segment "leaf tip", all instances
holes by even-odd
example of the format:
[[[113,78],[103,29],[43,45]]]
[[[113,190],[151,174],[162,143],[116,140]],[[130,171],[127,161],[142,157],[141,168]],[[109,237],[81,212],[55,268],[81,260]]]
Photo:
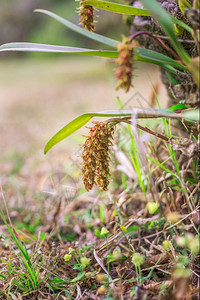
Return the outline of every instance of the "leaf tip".
[[[49,149],[48,145],[47,143],[44,149],[44,155],[46,155],[50,148]]]
[[[35,13],[40,12],[38,13],[43,13],[44,10],[42,9],[34,9],[33,12]]]

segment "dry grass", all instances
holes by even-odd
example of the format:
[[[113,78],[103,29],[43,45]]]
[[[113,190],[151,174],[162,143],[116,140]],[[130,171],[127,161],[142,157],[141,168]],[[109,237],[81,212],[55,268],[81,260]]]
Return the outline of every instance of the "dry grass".
[[[86,193],[80,180],[80,154],[78,144],[82,143],[79,133],[73,136],[49,152],[47,156],[43,155],[44,144],[56,131],[74,117],[86,111],[95,111],[118,108],[114,100],[118,94],[126,102],[135,91],[140,91],[150,104],[153,100],[148,74],[153,75],[154,85],[158,80],[158,71],[140,68],[138,72],[143,79],[136,79],[136,88],[128,96],[114,92],[114,84],[111,73],[112,67],[100,59],[89,65],[89,61],[69,61],[60,59],[55,61],[25,61],[1,62],[1,69],[5,70],[0,75],[1,103],[1,156],[0,163],[1,205],[9,223],[4,201],[8,208],[11,225],[11,231],[24,250],[26,244],[25,260],[19,247],[9,235],[5,224],[0,221],[0,283],[1,299],[153,299],[198,299],[199,278],[200,274],[197,239],[199,227],[198,185],[194,162],[186,163],[183,156],[178,155],[182,182],[176,180],[160,167],[151,162],[149,178],[151,184],[146,189],[146,196],[137,181],[137,176],[133,169],[128,171],[130,156],[129,142],[125,143],[119,148],[120,136],[126,136],[128,131],[120,131],[116,134],[115,147],[128,157],[120,160],[114,154],[112,160],[113,170],[110,191],[101,193],[94,188],[90,193]],[[155,140],[150,149],[151,158],[159,162],[168,159],[166,166],[172,173],[177,174],[177,170],[167,145]],[[158,200],[159,208],[153,213],[146,203]],[[129,176],[123,174],[118,170],[120,163]],[[128,109],[134,105],[140,106],[134,98],[135,103],[129,102]],[[167,98],[160,86],[160,98]],[[26,264],[29,257],[32,276]],[[139,253],[140,257],[134,257],[134,253]],[[186,182],[185,178],[193,179]]]

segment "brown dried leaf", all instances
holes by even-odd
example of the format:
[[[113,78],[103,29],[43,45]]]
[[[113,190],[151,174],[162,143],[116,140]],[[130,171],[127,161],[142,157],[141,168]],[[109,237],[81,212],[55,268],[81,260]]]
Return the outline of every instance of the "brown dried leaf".
[[[62,199],[60,199],[54,212],[52,221],[50,225],[50,228],[53,229],[56,227],[58,218],[61,210],[61,207]]]
[[[175,138],[171,137],[169,140],[172,148],[174,150],[178,150],[182,152],[185,155],[189,157],[191,157],[198,156],[200,152],[200,147],[199,143],[186,138]]]
[[[150,90],[149,101],[150,107],[153,107],[151,108],[155,107],[156,103],[156,95],[158,94],[160,86],[160,82],[155,82],[157,83],[153,84],[151,91]]]
[[[192,76],[195,82],[198,86],[199,88],[199,68],[200,58],[199,56],[194,58],[193,58],[191,62],[188,66],[188,68],[192,74]]]
[[[112,282],[112,279],[106,268],[103,263],[102,259],[98,256],[94,248],[94,258],[95,258],[97,262],[108,276],[109,276],[109,278]]]
[[[136,288],[136,293],[133,299],[136,300],[147,299],[148,293],[145,289],[138,286]]]
[[[160,282],[155,282],[147,285],[143,287],[146,289],[154,292],[159,292],[161,289],[163,284],[164,286],[165,284],[165,288],[167,289],[171,287],[173,283],[173,281],[171,280],[168,280]]]
[[[165,253],[158,254],[153,256],[146,259],[144,265],[143,263],[143,267],[150,267],[155,265],[156,264],[164,264],[168,262],[169,262],[169,256],[167,252],[163,252]]]

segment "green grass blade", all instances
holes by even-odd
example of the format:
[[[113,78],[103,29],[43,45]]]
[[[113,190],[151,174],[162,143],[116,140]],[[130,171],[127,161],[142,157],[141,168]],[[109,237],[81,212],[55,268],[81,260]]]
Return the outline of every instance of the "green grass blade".
[[[181,176],[178,162],[176,156],[175,149],[174,151],[169,143],[167,146],[169,150],[170,154],[172,158],[173,163],[175,167],[177,173],[180,179]],[[172,135],[171,121],[170,117],[168,121],[169,133],[169,137],[173,136]]]
[[[109,11],[122,14],[135,15],[146,16],[150,16],[150,14],[147,9],[136,8],[132,6],[109,2],[108,1],[90,0],[85,0],[84,3],[86,5],[91,5],[94,7]]]
[[[0,216],[5,224],[11,236],[18,247],[20,251],[21,252],[23,257],[26,257],[26,254],[24,249],[21,243],[18,239],[13,231],[14,230],[10,227],[5,218],[3,211],[0,211]]]
[[[171,43],[176,51],[184,62],[185,64],[189,64],[191,60],[191,59],[180,43],[177,40],[172,21],[170,16],[161,6],[156,0],[150,0],[152,1],[146,0],[141,0],[141,1],[155,19],[161,26],[167,35],[170,39]]]
[[[101,35],[93,32],[91,32],[80,27],[65,19],[49,11],[42,9],[37,9],[33,11],[36,12],[42,13],[49,16],[53,18],[67,27],[76,32],[91,39],[96,40],[96,41],[112,47],[114,47],[120,42],[107,37]]]
[[[180,181],[179,177],[170,170],[164,166],[163,165],[163,164],[148,156],[146,156],[148,160],[149,159],[150,160],[161,168],[168,173],[169,173],[174,177]]]
[[[138,181],[142,190],[145,196],[146,193],[146,189],[144,184],[144,180],[142,180],[142,175],[141,168],[139,160],[139,151],[137,147],[137,143],[136,142],[130,125],[128,125],[128,130],[130,135],[132,148],[132,152],[130,154],[131,161],[135,170],[137,174]]]
[[[15,280],[13,280],[12,283],[18,287],[18,288],[24,292],[26,291],[26,287],[21,284]]]
[[[8,43],[1,46],[0,47],[0,52],[11,51],[23,51],[28,52],[26,51],[39,52],[44,52],[63,53],[84,55],[95,56],[106,57],[110,58],[114,58],[118,57],[118,53],[117,51],[105,50],[97,50],[74,47],[62,46],[44,44],[30,43],[24,43],[18,42],[20,43]]]
[[[29,272],[31,277],[30,278],[31,284],[32,282],[33,287],[36,287],[37,283],[35,275],[34,269],[31,268],[32,266],[30,258],[26,248],[26,245],[24,248],[21,242],[16,236],[13,230],[14,229],[10,227],[6,220],[4,216],[3,211],[0,211],[0,216],[7,227],[8,230],[11,236],[21,253],[25,264]]]

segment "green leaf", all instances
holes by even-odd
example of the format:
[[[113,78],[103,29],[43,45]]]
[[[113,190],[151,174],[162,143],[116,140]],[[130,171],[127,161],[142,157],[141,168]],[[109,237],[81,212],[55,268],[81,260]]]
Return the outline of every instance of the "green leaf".
[[[118,53],[117,51],[105,50],[97,50],[74,47],[62,46],[44,44],[28,43],[8,43],[1,46],[0,47],[0,52],[9,51],[23,51],[28,52],[26,51],[41,52],[49,52],[60,53],[77,54],[93,56],[98,56],[103,57],[114,58],[118,57]]]
[[[96,41],[112,47],[117,47],[115,46],[121,42],[104,36],[84,29],[61,17],[54,13],[43,9],[37,9],[33,11],[36,12],[42,13],[49,16],[53,18],[67,27],[74,31],[91,39],[96,40]],[[125,14],[128,10],[130,15],[150,15],[147,11],[147,10],[135,8],[131,6],[112,3],[104,1],[98,1],[94,0],[90,2],[94,2],[93,6],[101,8],[103,7],[99,7],[104,4],[104,10],[107,6],[106,4],[112,5],[108,7],[120,7],[120,11],[115,11],[113,12],[117,12]],[[192,34],[193,30],[187,25],[174,17],[171,16],[173,22],[183,27],[187,30]],[[121,9],[122,6],[123,9]],[[86,0],[85,3],[86,5]]]
[[[105,44],[109,46],[114,47],[120,42],[107,37],[101,35],[93,32],[91,32],[80,27],[65,19],[59,16],[52,12],[42,9],[37,9],[33,11],[36,12],[42,13],[49,16],[53,18],[67,27],[76,32],[91,39],[95,40],[101,43]]]
[[[172,84],[176,85],[179,84],[179,80],[178,82],[177,79],[174,78],[170,73],[166,72],[165,73],[166,75]]]
[[[22,51],[26,52],[30,51],[35,52],[44,52],[63,53],[80,55],[95,56],[110,58],[118,58],[118,51],[110,50],[100,50],[81,48],[75,47],[61,46],[44,44],[28,43],[18,43],[8,43],[0,46],[0,52],[11,51]],[[164,55],[151,50],[146,49],[137,47],[135,49],[135,60],[142,61],[158,65],[172,72],[176,73],[178,71],[171,66],[174,66],[185,71],[186,67],[172,59]]]
[[[136,60],[144,61],[149,62],[156,64],[163,65],[170,65],[178,68],[182,70],[187,70],[186,66],[183,65],[177,62],[171,58],[161,53],[156,52],[148,49],[137,47],[136,46],[134,51]]]
[[[187,119],[192,121],[196,121],[199,122],[200,120],[200,109],[195,109],[197,110],[192,110],[184,112],[183,113],[184,118],[187,120]]]
[[[85,3],[87,5],[91,5],[94,7],[99,8],[104,10],[109,11],[116,13],[131,15],[148,16],[150,16],[150,14],[148,11],[148,10],[138,8],[128,5],[119,4],[106,1],[94,0],[85,0],[84,4]],[[193,34],[193,29],[183,22],[179,20],[172,16],[170,16],[173,22],[178,25],[182,27],[186,30],[191,34]]]
[[[170,16],[173,23],[175,23],[175,24],[180,26],[190,33],[192,36],[194,33],[194,32],[192,28],[183,22],[179,20],[173,16]]]
[[[183,104],[177,104],[172,106],[168,109],[172,111],[181,110],[187,108],[187,106]]]
[[[54,135],[48,142],[45,147],[44,152],[45,154],[55,145],[73,133],[82,127],[87,123],[88,123],[91,118],[95,116],[102,117],[113,117],[130,116],[132,113],[130,110],[129,113],[116,113],[116,111],[114,112],[92,113],[88,113],[81,115],[73,120],[69,123],[63,128]]]
[[[184,62],[186,64],[190,63],[191,59],[180,43],[177,40],[172,21],[170,16],[161,6],[156,0],[150,0],[152,1],[146,0],[140,0],[148,10],[155,19],[161,26],[167,35],[170,39],[171,43],[176,51]]]
[[[84,271],[82,272],[81,272],[72,280],[71,281],[71,282],[75,282],[79,281],[83,279],[86,272]]]
[[[171,72],[172,73],[177,74],[177,72],[184,74],[184,72],[182,72],[169,65],[165,64],[160,64],[162,63],[158,64],[158,63],[156,64],[162,67],[162,68],[166,70]]]
[[[146,156],[147,158],[148,159],[153,162],[161,168],[168,173],[172,174],[171,175],[179,180],[178,176],[170,170],[163,165],[163,163],[161,163],[152,158],[153,157]]]
[[[101,232],[99,230],[95,229],[95,231],[94,231],[96,236],[100,238],[101,238]]]
[[[45,147],[44,152],[45,154],[55,145],[72,134],[73,133],[82,127],[91,120],[92,117],[124,117],[128,116],[131,117],[134,113],[136,114],[138,118],[152,118],[161,117],[180,118],[182,117],[166,109],[136,109],[132,110],[112,111],[103,111],[99,113],[86,113],[76,118],[69,123],[63,128],[54,135],[48,142]]]
[[[80,116],[73,120],[58,132],[52,137],[46,145],[44,151],[45,154],[56,144],[70,135],[74,132],[76,131],[86,124],[92,117],[90,114],[84,114]]]
[[[139,8],[136,8],[132,6],[109,2],[108,1],[90,0],[85,0],[84,3],[86,5],[91,5],[97,8],[98,8],[109,11],[122,14],[136,15],[145,16],[150,16],[150,14],[147,10]]]

